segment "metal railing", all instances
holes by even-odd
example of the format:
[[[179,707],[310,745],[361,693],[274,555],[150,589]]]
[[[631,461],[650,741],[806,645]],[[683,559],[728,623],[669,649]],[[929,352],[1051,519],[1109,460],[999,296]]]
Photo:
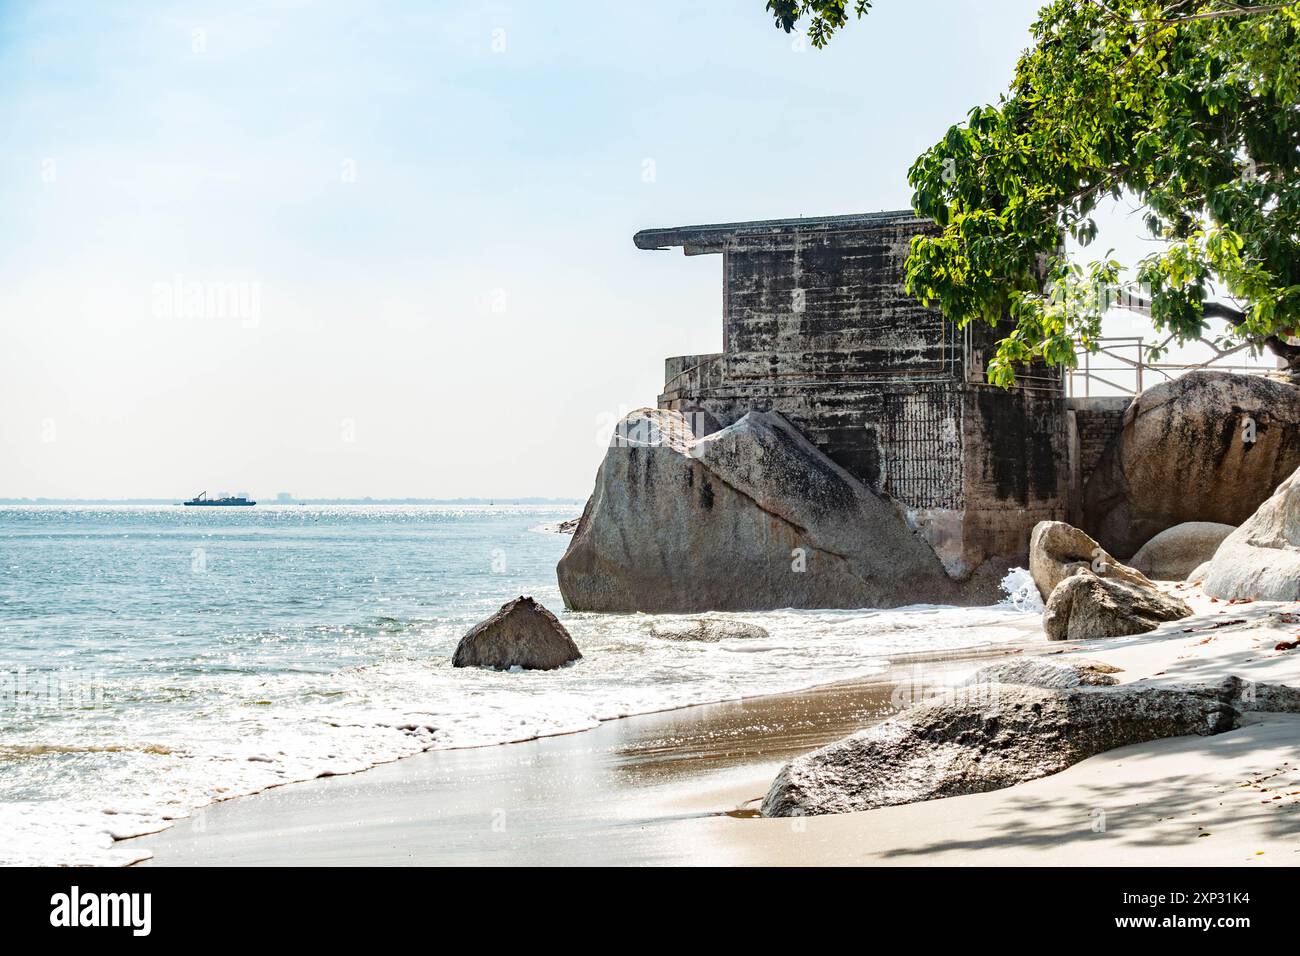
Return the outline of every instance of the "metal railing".
[[[1221,348],[1209,339],[1200,338],[1198,351],[1207,356],[1201,361],[1151,361],[1148,356],[1153,346],[1142,337],[1104,337],[1097,340],[1098,349],[1094,352],[1076,346],[1076,367],[1065,371],[1066,394],[1070,397],[1087,397],[1108,395],[1134,395],[1153,385],[1172,380],[1189,371],[1203,369],[1259,375],[1277,372],[1277,363],[1270,354],[1256,354],[1249,343],[1241,343],[1229,349]],[[672,374],[664,385],[664,395],[683,388],[697,390],[709,384],[719,385],[724,354],[716,353],[711,355],[681,356],[676,358],[687,361],[702,359]],[[823,381],[781,384],[809,385],[848,384]],[[1172,342],[1172,337],[1163,340],[1159,346],[1162,351]],[[1230,361],[1235,355],[1240,357],[1237,362]]]
[[[1172,380],[1189,371],[1203,369],[1265,376],[1278,370],[1270,355],[1260,356],[1253,351],[1250,343],[1242,343],[1230,349],[1222,349],[1209,339],[1201,338],[1198,342],[1211,353],[1204,361],[1194,362],[1165,361],[1153,362],[1147,359],[1152,347],[1141,337],[1108,337],[1097,340],[1098,349],[1093,353],[1080,346],[1076,348],[1077,367],[1067,370],[1067,396],[1072,397],[1092,397],[1094,384],[1107,387],[1122,395],[1136,395],[1152,385]],[[1255,362],[1233,363],[1225,360],[1243,353]],[[1171,336],[1158,346],[1162,351],[1173,341]]]

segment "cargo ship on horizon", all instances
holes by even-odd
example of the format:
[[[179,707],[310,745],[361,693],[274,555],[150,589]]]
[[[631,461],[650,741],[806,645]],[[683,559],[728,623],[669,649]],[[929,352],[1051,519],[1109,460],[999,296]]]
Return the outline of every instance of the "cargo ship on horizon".
[[[195,498],[182,502],[186,506],[254,506],[256,502],[245,497],[239,496],[231,496],[216,498],[208,498],[206,491],[202,491]]]

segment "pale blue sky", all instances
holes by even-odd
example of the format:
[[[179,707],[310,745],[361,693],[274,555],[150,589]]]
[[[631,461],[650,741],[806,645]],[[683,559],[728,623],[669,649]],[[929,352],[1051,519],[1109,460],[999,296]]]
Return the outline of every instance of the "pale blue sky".
[[[0,308],[0,496],[168,496],[219,488],[316,496],[586,496],[602,453],[599,435],[621,411],[655,402],[665,356],[720,349],[720,259],[636,251],[630,237],[640,227],[907,207],[906,168],[955,121],[1005,88],[1038,0],[889,0],[822,52],[774,29],[760,1],[227,3],[6,3],[0,6]],[[158,292],[178,285],[257,294],[257,315],[172,314]]]

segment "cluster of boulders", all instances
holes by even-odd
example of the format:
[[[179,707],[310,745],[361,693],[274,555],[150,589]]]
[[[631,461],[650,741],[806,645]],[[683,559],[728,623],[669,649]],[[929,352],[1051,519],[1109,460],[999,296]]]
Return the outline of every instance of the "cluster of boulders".
[[[1140,546],[1128,565],[1118,561],[1096,540],[1083,531],[1062,522],[1041,522],[1033,531],[1030,544],[1030,574],[1047,604],[1043,625],[1049,639],[1084,639],[1142,633],[1192,613],[1185,602],[1151,580],[1201,583],[1205,594],[1223,600],[1300,601],[1300,471],[1299,467],[1238,527],[1218,522],[1200,521],[1184,522],[1157,533]]]
[[[1040,522],[1032,531],[1030,549],[1030,573],[1046,604],[1043,620],[1045,632],[1050,640],[1084,640],[1149,632],[1165,622],[1189,616],[1193,612],[1182,599],[1166,593],[1137,569],[1120,563],[1086,533],[1063,522]]]
[[[1110,442],[1082,491],[1082,527],[1113,553],[1129,558],[1161,532],[1188,522],[1210,522],[1235,527],[1244,523],[1300,463],[1300,391],[1293,385],[1261,377],[1204,370],[1193,372],[1143,391],[1128,405],[1120,433]]]
[[[1030,573],[1045,602],[1044,629],[1049,639],[1092,639],[1142,633],[1192,614],[1188,604],[1171,591],[1179,581],[1202,583],[1205,594],[1224,600],[1300,601],[1300,407],[1293,385],[1203,372],[1142,394],[1129,409],[1121,436],[1110,445],[1084,497],[1084,523],[1097,537],[1062,522],[1042,522],[1033,529],[1029,552]],[[1001,662],[981,671],[952,693],[921,704],[860,733],[794,760],[779,773],[762,804],[767,816],[837,813],[994,790],[1057,772],[1083,759],[1120,746],[1185,734],[1214,734],[1235,728],[1246,710],[1300,713],[1300,689],[1227,678],[1220,684],[1116,686],[1111,668],[1082,660],[1064,664],[1040,658]],[[1112,552],[1132,556],[1124,564]]]
[[[558,569],[561,591],[570,610],[677,612],[745,610],[761,607],[886,607],[915,602],[960,603],[971,598],[889,501],[871,492],[774,413],[752,412],[725,429],[709,423],[696,434],[687,415],[646,408],[626,418],[602,465],[583,518],[556,528],[575,535]],[[1029,538],[1029,572],[1045,603],[1043,630],[1050,640],[1084,641],[1144,633],[1193,614],[1176,582],[1196,582],[1217,599],[1300,600],[1300,407],[1293,387],[1204,373],[1150,390],[1135,401],[1085,491],[1081,529],[1059,521],[1039,522]],[[780,771],[761,804],[765,817],[841,813],[995,790],[1043,777],[1113,748],[1176,736],[1217,734],[1236,728],[1249,710],[1300,713],[1300,689],[1227,678],[1219,683],[1119,683],[1116,667],[1089,660],[1018,656],[983,668],[966,681],[861,732],[793,760]],[[456,647],[453,665],[532,670],[565,667],[583,656],[555,614],[522,595],[473,628]],[[759,625],[717,614],[655,620],[645,627],[653,639],[690,642],[767,638]],[[1236,429],[1249,420],[1253,442],[1242,442]]]
[[[581,520],[557,528],[575,535],[557,570],[564,603],[573,610],[693,613],[775,607],[887,607],[916,602],[965,603],[974,593],[953,579],[894,503],[876,494],[817,449],[778,413],[753,411],[728,427],[672,411],[645,408],[627,416],[612,442]],[[1195,373],[1145,392],[1135,400],[1083,492],[1081,529],[1059,521],[1039,522],[1029,539],[1029,572],[1045,603],[1043,629],[1050,640],[1091,640],[1144,633],[1192,614],[1174,582],[1195,581],[1217,599],[1300,600],[1300,403],[1295,386],[1221,373]],[[1300,690],[1227,678],[1219,684],[1119,684],[1113,667],[1093,661],[1016,658],[985,667],[963,685],[786,765],[761,804],[765,816],[837,813],[994,790],[1058,772],[1085,758],[1114,748],[1178,735],[1215,734],[1235,728],[1247,709],[1300,713]],[[465,634],[452,659],[456,667],[551,669],[582,659],[572,638],[551,611],[522,595]],[[717,615],[654,621],[647,630],[654,639],[696,642],[764,638],[768,632],[753,623]]]

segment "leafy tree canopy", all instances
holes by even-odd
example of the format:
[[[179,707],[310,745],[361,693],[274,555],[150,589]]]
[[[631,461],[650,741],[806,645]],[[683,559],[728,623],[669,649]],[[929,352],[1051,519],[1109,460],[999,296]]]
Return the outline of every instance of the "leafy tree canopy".
[[[1016,368],[1034,360],[1073,366],[1076,340],[1094,348],[1124,266],[1109,257],[1086,264],[1072,263],[1064,253],[1063,232],[1085,245],[1098,234],[1093,212],[1109,197],[1134,196],[1142,203],[1146,225],[1161,250],[1133,264],[1142,304],[1149,308],[1153,324],[1182,342],[1200,338],[1213,318],[1228,318],[1233,333],[1294,359],[1300,350],[1283,341],[1300,327],[1300,4],[1212,0],[1054,0],[1041,9],[1008,91],[996,104],[977,107],[916,161],[909,173],[915,211],[936,221],[941,233],[914,239],[906,271],[907,290],[957,322],[1012,320],[987,371],[990,383],[1012,385]],[[850,18],[868,13],[869,1],[805,0],[768,0],[778,27],[790,31],[803,21],[813,46],[823,47]],[[1237,306],[1206,300],[1224,292]]]

